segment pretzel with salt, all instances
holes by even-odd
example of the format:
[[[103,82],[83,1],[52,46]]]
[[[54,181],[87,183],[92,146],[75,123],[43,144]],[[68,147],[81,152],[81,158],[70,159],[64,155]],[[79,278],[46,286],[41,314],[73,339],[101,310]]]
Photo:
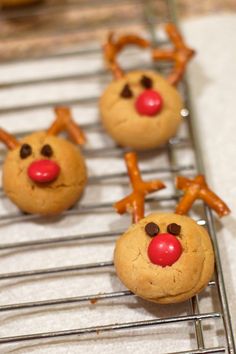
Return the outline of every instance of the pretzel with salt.
[[[192,180],[185,177],[179,176],[176,179],[176,187],[179,189],[184,191],[184,194],[180,201],[176,207],[176,213],[182,215],[187,213],[193,204],[196,199],[201,199],[221,217],[229,214],[230,210],[226,204],[211,190],[209,188],[207,184],[203,175],[198,175]]]
[[[121,214],[132,211],[133,217],[133,222],[136,223],[144,217],[144,206],[145,196],[149,193],[151,193],[161,189],[166,188],[163,182],[159,180],[154,180],[149,182],[145,182],[142,180],[140,172],[138,167],[137,158],[136,154],[132,152],[125,154],[125,160],[127,168],[133,191],[131,194],[114,204],[116,211]]]
[[[56,114],[56,119],[49,129],[47,130],[47,134],[52,135],[56,135],[63,131],[67,131],[72,140],[76,143],[80,145],[82,145],[86,142],[86,138],[83,132],[79,126],[75,123],[73,119],[69,108],[67,107],[57,107],[54,109]]]
[[[112,72],[115,79],[118,79],[125,75],[124,74],[124,73],[117,61],[116,57],[119,53],[127,44],[131,44],[136,45],[142,48],[146,48],[150,46],[150,42],[138,36],[134,35],[126,35],[122,36],[116,40],[114,39],[114,35],[113,33],[109,33],[108,37],[107,42],[104,46],[104,57],[106,62],[108,66]]]
[[[172,71],[167,78],[171,85],[176,85],[180,81],[183,76],[186,66],[188,62],[195,53],[195,51],[185,45],[184,41],[177,28],[174,24],[170,23],[166,23],[165,29],[170,39],[174,46],[174,50],[170,50],[155,48],[152,52],[152,56],[154,60],[169,60],[174,61],[174,66]]]

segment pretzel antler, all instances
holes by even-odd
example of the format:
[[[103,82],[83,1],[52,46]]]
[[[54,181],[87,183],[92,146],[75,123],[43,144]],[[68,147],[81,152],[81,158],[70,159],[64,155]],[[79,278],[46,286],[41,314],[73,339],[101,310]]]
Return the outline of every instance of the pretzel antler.
[[[203,175],[197,175],[193,180],[180,176],[176,177],[176,187],[179,189],[184,191],[184,194],[176,208],[176,213],[182,215],[187,213],[196,199],[201,199],[211,208],[215,210],[220,217],[224,216],[230,213],[230,209],[228,207],[214,192],[210,190],[207,184]]]
[[[8,149],[12,150],[19,146],[20,144],[14,136],[8,133],[4,130],[1,127],[0,129],[0,141],[4,143],[8,148]]]
[[[133,217],[133,222],[136,223],[144,217],[144,209],[145,195],[161,189],[165,188],[165,186],[160,180],[156,180],[148,182],[144,182],[141,177],[137,161],[137,157],[135,153],[130,152],[125,154],[125,160],[133,191],[130,195],[121,200],[114,204],[115,209],[118,213],[122,214],[126,212],[132,211]]]
[[[176,85],[181,79],[184,73],[186,66],[188,62],[194,54],[194,50],[190,49],[185,45],[184,41],[177,28],[174,24],[169,23],[164,27],[167,33],[174,46],[174,50],[153,49],[152,55],[154,60],[170,60],[175,62],[173,70],[170,74],[167,79],[172,85]]]
[[[56,135],[63,131],[67,131],[73,141],[78,144],[82,145],[86,142],[86,138],[83,132],[79,126],[75,123],[73,119],[69,108],[67,107],[57,107],[54,109],[56,114],[56,119],[55,121],[47,131],[48,135]]]
[[[150,46],[150,42],[138,36],[134,35],[126,35],[122,36],[115,41],[114,39],[114,35],[113,33],[109,33],[108,37],[107,42],[104,46],[104,57],[106,62],[108,66],[112,72],[115,79],[117,79],[121,78],[124,74],[116,59],[116,57],[121,50],[127,45],[131,44],[136,45],[142,48],[146,48]]]

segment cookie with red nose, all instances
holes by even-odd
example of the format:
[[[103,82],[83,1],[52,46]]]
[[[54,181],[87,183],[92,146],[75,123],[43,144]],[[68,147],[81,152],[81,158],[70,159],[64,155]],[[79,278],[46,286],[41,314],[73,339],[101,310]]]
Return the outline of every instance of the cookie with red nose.
[[[56,136],[61,130],[67,130],[75,142],[81,143],[84,138],[79,128],[72,119],[70,112],[66,107],[55,108],[57,118],[48,131],[42,132],[37,132],[23,138],[22,141],[18,141],[12,136],[0,129],[0,139],[7,145],[10,150],[7,155],[3,165],[3,190],[12,202],[19,207],[22,211],[33,214],[50,215],[56,215],[72,207],[79,199],[83,191],[87,181],[87,174],[85,162],[78,146],[67,140]]]
[[[137,223],[133,225],[117,240],[114,255],[114,262],[116,271],[119,278],[126,287],[139,296],[147,300],[159,303],[172,303],[184,301],[190,298],[202,290],[207,284],[212,276],[214,268],[214,254],[210,238],[206,230],[189,217],[170,213],[154,213],[144,218]]]
[[[86,184],[87,178],[86,168],[83,156],[78,148],[72,143],[62,138],[48,135],[44,132],[39,132],[23,138],[21,147],[9,151],[3,166],[3,188],[6,194],[22,211],[35,214],[50,215],[58,214],[74,205],[80,197]],[[29,151],[23,155],[22,151],[27,149],[27,146]]]
[[[185,191],[176,208],[176,213],[155,213],[145,217],[145,196],[149,193],[160,190],[165,187],[163,181],[157,180],[147,182],[143,181],[138,165],[136,153],[129,152],[124,155],[132,190],[130,194],[114,204],[116,211],[121,214],[128,212],[132,214],[134,224],[117,240],[114,255],[114,263],[118,277],[124,285],[137,295],[147,300],[164,304],[185,301],[201,291],[208,283],[212,276],[214,265],[214,255],[210,237],[206,230],[189,217],[182,215],[189,211],[195,200],[201,199],[220,216],[225,216],[229,214],[230,210],[223,200],[210,189],[203,175],[198,175],[193,180],[179,175],[176,180],[176,188]]]
[[[108,86],[103,93],[100,100],[100,109],[102,122],[106,131],[115,141],[119,145],[139,150],[146,150],[153,149],[168,142],[168,140],[176,134],[181,121],[181,110],[184,106],[180,95],[174,86],[181,80],[188,62],[195,52],[186,46],[178,30],[174,25],[169,23],[165,27],[166,32],[170,40],[173,44],[173,49],[153,48],[149,41],[136,35],[126,35],[115,38],[112,33],[108,35],[107,41],[104,47],[104,55],[106,62],[115,79]],[[125,73],[120,66],[116,59],[117,55],[123,50],[126,45],[134,45],[144,49],[151,49],[151,52],[153,60],[165,60],[174,62],[173,68],[168,75],[164,77],[153,70],[146,70],[132,71]]]
[[[183,107],[182,98],[176,89],[171,85],[160,75],[151,71],[140,71],[128,72],[121,79],[111,82],[103,94],[100,100],[100,105],[101,117],[104,128],[115,141],[121,146],[133,148],[137,150],[146,150],[155,148],[167,142],[171,137],[175,135],[182,120],[180,112]],[[143,84],[146,80],[151,80],[151,88],[146,88]]]

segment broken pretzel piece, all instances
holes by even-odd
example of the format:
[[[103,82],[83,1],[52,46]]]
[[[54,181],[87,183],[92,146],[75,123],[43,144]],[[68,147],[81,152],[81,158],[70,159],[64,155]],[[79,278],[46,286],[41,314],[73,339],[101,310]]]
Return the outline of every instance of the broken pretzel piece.
[[[145,182],[142,180],[137,161],[137,157],[135,153],[130,152],[125,154],[125,159],[128,172],[133,190],[133,192],[128,196],[114,204],[114,206],[118,213],[122,214],[126,212],[132,212],[133,216],[133,222],[136,223],[144,217],[144,210],[145,198],[146,194],[154,192],[161,189],[166,188],[163,182],[159,180],[149,181],[151,182]]]
[[[79,126],[75,123],[73,119],[69,108],[67,107],[57,107],[54,109],[56,114],[56,119],[55,121],[47,131],[47,134],[52,135],[56,135],[63,131],[67,131],[72,140],[76,143],[80,145],[82,145],[86,142],[86,138],[83,132]]]
[[[124,73],[117,61],[116,58],[120,51],[127,45],[134,45],[138,46],[142,48],[146,48],[150,46],[150,43],[146,40],[136,35],[126,35],[122,36],[116,40],[114,40],[114,36],[112,32],[108,35],[107,43],[104,46],[104,56],[107,64],[112,72],[115,79],[118,79],[125,75],[124,74]]]
[[[230,213],[230,209],[228,207],[214,192],[210,190],[207,184],[203,175],[198,175],[192,180],[185,177],[179,176],[176,179],[176,185],[177,189],[183,190],[184,194],[180,201],[176,207],[176,213],[182,215],[187,214],[196,199],[201,199],[211,208],[216,211],[216,212],[220,217],[228,215]]]
[[[20,144],[16,138],[12,135],[1,128],[0,129],[0,141],[4,143],[8,148],[8,149],[12,150],[19,146]]]
[[[171,85],[176,85],[182,78],[185,71],[186,66],[188,62],[194,54],[194,50],[191,49],[186,46],[183,39],[175,25],[167,22],[165,29],[168,35],[174,46],[174,50],[158,49],[160,48],[153,49],[152,56],[155,61],[160,60],[167,60],[174,61],[174,66],[172,71],[167,78]]]

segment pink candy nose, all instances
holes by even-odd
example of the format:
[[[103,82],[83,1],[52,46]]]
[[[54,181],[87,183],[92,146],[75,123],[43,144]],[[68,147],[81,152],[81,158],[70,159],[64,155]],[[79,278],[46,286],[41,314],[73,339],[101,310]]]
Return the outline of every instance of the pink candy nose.
[[[28,168],[28,175],[32,181],[36,182],[41,183],[53,182],[58,176],[60,172],[60,167],[55,161],[49,160],[44,159],[46,160],[41,159],[43,160],[37,160],[31,163]]]
[[[144,91],[137,97],[136,104],[135,102],[137,112],[141,115],[153,116],[154,115],[158,113],[162,108],[163,104],[163,100],[161,95],[156,91],[151,89],[148,89]]]

